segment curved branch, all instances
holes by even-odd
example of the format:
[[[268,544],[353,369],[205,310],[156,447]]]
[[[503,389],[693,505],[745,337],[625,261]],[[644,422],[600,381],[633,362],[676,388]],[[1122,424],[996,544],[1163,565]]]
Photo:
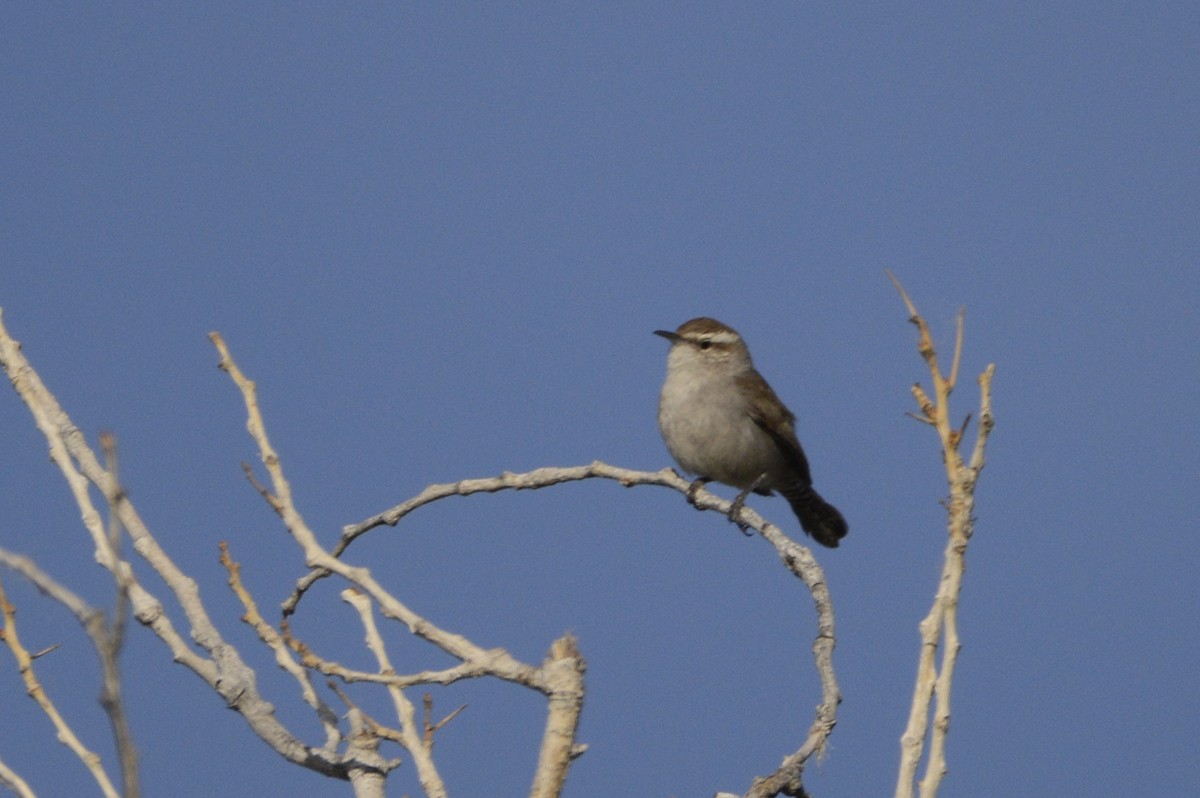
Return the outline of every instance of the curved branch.
[[[817,634],[813,644],[814,661],[822,687],[822,698],[806,738],[798,750],[786,758],[780,768],[770,775],[755,780],[746,796],[761,798],[780,794],[799,795],[801,774],[809,758],[821,750],[836,724],[837,710],[841,698],[833,665],[833,652],[836,640],[832,602],[823,572],[810,549],[795,541],[750,508],[743,507],[737,520],[756,531],[775,548],[782,561],[809,589],[817,614]],[[687,496],[692,483],[681,477],[671,468],[650,472],[622,468],[596,461],[587,465],[567,467],[546,467],[523,473],[506,472],[496,477],[462,480],[457,482],[431,485],[412,498],[344,529],[340,540],[330,553],[342,553],[360,536],[381,526],[394,526],[403,518],[419,508],[445,498],[506,490],[531,490],[573,481],[595,478],[614,480],[626,487],[652,485],[673,489]],[[285,615],[294,611],[306,590],[317,581],[331,574],[331,569],[315,568],[298,581],[296,589],[284,604]],[[695,507],[727,515],[733,504],[703,488],[694,492]],[[456,679],[476,675],[472,670],[456,668],[446,672]]]

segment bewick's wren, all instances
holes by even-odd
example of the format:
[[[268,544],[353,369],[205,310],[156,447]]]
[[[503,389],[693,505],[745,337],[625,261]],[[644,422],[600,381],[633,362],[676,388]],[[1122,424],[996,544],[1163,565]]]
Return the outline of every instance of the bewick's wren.
[[[836,547],[849,530],[843,516],[813,489],[809,466],[794,429],[794,417],[754,367],[747,346],[736,331],[715,319],[703,317],[687,321],[674,332],[659,330],[654,332],[672,342],[658,408],[658,423],[667,448],[680,467],[698,476],[691,493],[708,481],[717,481],[741,489],[730,516],[734,517],[749,492],[770,496],[776,490],[787,499],[806,533],[823,546]]]

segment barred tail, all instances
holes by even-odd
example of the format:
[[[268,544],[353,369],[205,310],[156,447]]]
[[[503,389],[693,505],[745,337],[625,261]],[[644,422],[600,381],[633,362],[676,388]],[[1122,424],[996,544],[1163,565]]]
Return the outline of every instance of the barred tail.
[[[839,511],[832,505],[827,502],[810,486],[798,486],[779,491],[787,500],[799,520],[804,531],[818,543],[827,547],[836,548],[841,538],[845,537],[848,531],[847,523]]]

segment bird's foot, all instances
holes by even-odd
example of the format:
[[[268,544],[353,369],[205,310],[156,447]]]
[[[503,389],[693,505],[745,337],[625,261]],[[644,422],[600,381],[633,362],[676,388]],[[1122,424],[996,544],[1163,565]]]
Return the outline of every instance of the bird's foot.
[[[705,477],[699,477],[691,483],[687,491],[686,496],[687,502],[698,510],[703,509],[696,506],[696,495],[697,491],[704,487],[712,479]]]
[[[737,525],[740,531],[744,534],[748,536],[752,535],[748,524],[741,519],[741,514],[745,501],[749,494],[758,490],[767,479],[767,474],[763,473],[749,486],[738,494],[731,504],[728,514],[729,520]]]

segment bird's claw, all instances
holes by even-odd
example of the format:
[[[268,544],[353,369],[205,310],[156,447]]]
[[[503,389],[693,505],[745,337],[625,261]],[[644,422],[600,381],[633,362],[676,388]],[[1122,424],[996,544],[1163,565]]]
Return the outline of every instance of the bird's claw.
[[[750,530],[750,526],[740,518],[743,509],[745,500],[750,491],[741,491],[731,504],[727,516],[730,521],[735,524],[744,535],[749,536],[753,534]]]
[[[763,473],[749,486],[738,494],[738,495],[731,504],[728,514],[729,520],[737,525],[739,529],[744,535],[751,536],[750,525],[741,519],[741,512],[744,506],[744,503],[749,494],[759,489],[767,481],[767,474]]]

